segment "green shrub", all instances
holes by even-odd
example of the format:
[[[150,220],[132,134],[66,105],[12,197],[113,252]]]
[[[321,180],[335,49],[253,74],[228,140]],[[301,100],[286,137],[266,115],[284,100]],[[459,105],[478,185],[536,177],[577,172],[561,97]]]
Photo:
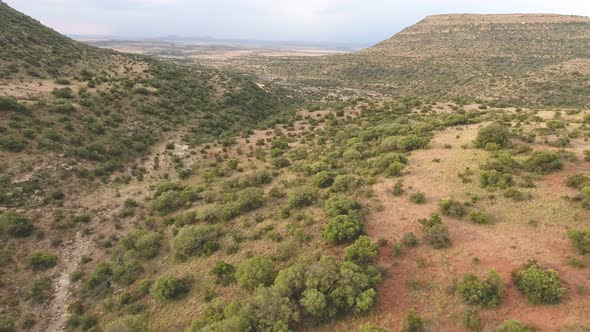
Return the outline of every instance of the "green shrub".
[[[87,292],[91,292],[94,294],[103,294],[110,289],[111,282],[114,272],[111,264],[104,262],[100,262],[95,268],[89,277],[84,281],[82,289]]]
[[[489,308],[497,306],[500,302],[503,294],[504,286],[502,279],[496,272],[491,270],[485,280],[481,280],[478,276],[471,274],[464,275],[461,281],[457,285],[457,292],[467,304],[481,306],[485,308]]]
[[[57,264],[58,258],[55,254],[48,252],[38,251],[40,252],[34,252],[29,258],[29,265],[32,269],[37,270],[45,270],[53,267]]]
[[[346,174],[348,175],[339,175],[335,177],[331,187],[331,190],[335,192],[345,192],[350,190],[358,186],[359,186],[361,181],[357,178],[355,176]]]
[[[503,193],[504,198],[509,198],[515,201],[522,201],[526,200],[530,198],[530,194],[525,194],[527,193],[522,192],[515,188],[507,188]]]
[[[23,152],[27,145],[27,142],[19,138],[15,137],[11,135],[4,135],[4,133],[0,139],[0,149],[4,151],[17,153],[18,152]]]
[[[350,261],[358,265],[363,266],[372,263],[376,258],[378,254],[378,245],[372,242],[369,237],[363,235],[358,238],[353,244],[345,248],[345,260]]]
[[[148,231],[141,229],[137,229],[130,232],[125,236],[121,239],[121,243],[125,249],[130,250],[134,250],[138,252],[142,257],[147,258],[152,258],[156,256],[159,252],[163,236],[156,232]]]
[[[488,215],[484,212],[479,210],[473,210],[469,212],[468,217],[471,222],[478,224],[486,224],[490,223]]]
[[[499,327],[497,331],[500,332],[534,332],[537,330],[533,327],[528,325],[523,324],[516,320],[515,320],[510,319],[505,321],[503,325]]]
[[[583,255],[590,253],[590,228],[586,228],[584,229],[576,230],[572,229],[568,231],[568,236],[572,242],[574,246],[579,253]]]
[[[402,174],[403,168],[404,170],[405,165],[399,162],[394,162],[388,166],[385,172],[385,175],[389,177],[394,177],[401,176]]]
[[[104,332],[148,332],[147,324],[145,322],[144,318],[138,315],[127,315],[118,318],[106,324]]]
[[[14,321],[8,315],[0,313],[0,332],[12,332],[16,331]]]
[[[484,188],[499,188],[504,189],[510,187],[514,185],[514,181],[512,175],[506,173],[502,173],[496,170],[492,170],[488,171],[480,171],[480,185]]]
[[[439,202],[439,207],[443,214],[449,216],[457,218],[462,218],[465,214],[465,210],[462,204],[454,199],[450,198],[451,199],[444,199]]]
[[[340,215],[348,215],[353,213],[361,208],[360,204],[354,200],[344,195],[339,194],[333,195],[325,202],[324,209],[326,213],[330,216],[334,217]]]
[[[225,205],[223,211],[223,215],[225,219],[230,219],[240,214],[249,212],[257,209],[261,207],[264,203],[264,193],[262,189],[253,187],[246,188],[241,190],[234,195],[230,196],[231,200]]]
[[[216,283],[221,285],[226,286],[236,281],[235,276],[236,269],[234,266],[223,261],[218,261],[210,272],[216,277]]]
[[[418,237],[412,232],[408,232],[410,233],[406,233],[403,235],[402,242],[405,246],[410,247],[414,247],[418,245],[419,241],[418,242]]]
[[[559,154],[553,152],[547,151],[534,151],[531,155],[524,163],[525,169],[532,172],[543,174],[556,170],[560,170],[563,168],[563,164],[560,160]]]
[[[411,194],[410,199],[411,202],[415,204],[423,204],[426,202],[426,198],[424,193],[420,192],[416,192],[416,193]]]
[[[402,325],[401,332],[426,332],[425,322],[421,316],[413,309],[407,313]]]
[[[358,332],[389,332],[389,330],[382,328],[371,323],[366,323],[362,325],[355,331]]]
[[[270,163],[275,169],[279,169],[287,167],[291,165],[291,163],[288,158],[282,157],[276,157],[272,159],[271,159]]]
[[[150,293],[151,297],[157,300],[162,301],[173,299],[177,299],[182,297],[190,291],[189,283],[185,280],[176,278],[170,275],[160,277],[156,280],[150,289]]]
[[[34,230],[34,226],[32,221],[23,214],[18,212],[13,211],[9,211],[0,215],[0,227],[6,232],[11,235],[15,237],[27,237],[31,235]]]
[[[362,159],[362,155],[358,150],[350,148],[345,151],[344,150],[343,157],[344,159],[350,161],[354,160],[358,160]]]
[[[398,143],[398,148],[404,151],[412,151],[418,149],[423,148],[427,146],[430,140],[428,138],[416,136],[417,135],[409,135],[401,138]]]
[[[566,178],[565,182],[566,186],[580,190],[587,186],[590,186],[590,177],[588,177],[583,174],[577,174],[575,175],[571,175]]]
[[[431,213],[428,219],[420,219],[419,221],[425,234],[425,239],[427,243],[436,249],[441,249],[449,247],[451,243],[449,236],[448,229],[445,225],[442,224],[442,220],[440,216],[435,213]]]
[[[67,87],[63,88],[55,88],[52,90],[52,94],[57,98],[62,99],[69,99],[73,98],[73,92],[71,88]]]
[[[565,292],[565,288],[561,287],[561,282],[557,271],[549,269],[543,269],[538,265],[536,261],[531,261],[519,269],[513,271],[512,275],[514,283],[520,291],[520,292],[524,294],[529,302],[533,304],[552,304],[560,302]]]
[[[274,270],[272,262],[269,258],[263,257],[253,257],[241,263],[236,272],[235,277],[240,287],[249,290],[253,290],[260,285],[266,286],[273,282]]]
[[[0,96],[0,111],[24,111],[26,110],[26,106],[18,102],[16,98],[12,96]]]
[[[480,129],[478,132],[477,138],[474,142],[475,147],[480,148],[485,148],[489,144],[496,144],[498,147],[503,148],[510,146],[510,133],[508,127],[498,123],[494,123]]]
[[[47,301],[51,297],[53,293],[53,288],[51,279],[48,277],[39,277],[33,281],[29,287],[28,291],[28,295],[31,300],[36,303],[43,303]]]
[[[477,312],[471,309],[468,309],[463,313],[462,318],[464,326],[470,331],[477,332],[481,331],[482,329],[482,324],[480,319],[477,314]]]
[[[317,186],[321,188],[325,188],[329,187],[333,184],[334,180],[334,173],[326,171],[322,171],[312,176],[312,180]]]
[[[181,228],[179,232],[173,240],[171,244],[171,250],[175,258],[181,260],[185,260],[192,256],[209,255],[218,249],[219,245],[216,240],[218,233],[215,227],[199,225],[194,225]]]
[[[357,216],[353,215],[340,215],[335,217],[331,218],[323,232],[322,236],[325,240],[336,243],[343,243],[351,241],[355,239],[360,235],[364,233],[364,227],[362,223]]]
[[[304,207],[309,206],[315,203],[319,194],[318,190],[307,186],[298,186],[300,187],[293,188],[291,192],[289,192],[287,200],[290,208],[300,208]]]

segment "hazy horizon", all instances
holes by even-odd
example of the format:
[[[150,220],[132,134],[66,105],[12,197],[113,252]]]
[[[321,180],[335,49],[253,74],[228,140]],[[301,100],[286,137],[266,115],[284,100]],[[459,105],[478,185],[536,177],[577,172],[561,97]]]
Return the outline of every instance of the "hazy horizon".
[[[303,0],[295,2],[264,0],[221,0],[214,2],[177,0],[4,0],[12,7],[67,35],[116,37],[121,38],[143,39],[164,38],[169,36],[188,37],[208,37],[218,39],[248,40],[340,45],[369,45],[390,37],[404,28],[417,22],[429,15],[456,13],[495,14],[518,13],[547,13],[590,16],[590,2],[579,0],[513,0],[499,0],[492,3],[482,3],[465,0],[416,0],[410,4],[399,1],[369,0]]]

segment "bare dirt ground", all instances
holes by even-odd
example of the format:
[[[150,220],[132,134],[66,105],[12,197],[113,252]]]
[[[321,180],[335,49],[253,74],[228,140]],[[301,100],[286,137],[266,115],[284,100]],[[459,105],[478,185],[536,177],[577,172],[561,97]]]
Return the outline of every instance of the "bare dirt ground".
[[[582,162],[568,166],[565,171],[550,175],[537,182],[537,188],[532,190],[533,200],[515,203],[500,196],[493,200],[485,199],[488,193],[478,187],[476,177],[474,183],[464,184],[456,175],[468,166],[474,169],[486,159],[487,152],[473,149],[461,149],[461,145],[470,143],[475,138],[478,126],[473,124],[460,131],[451,129],[436,135],[430,149],[412,152],[408,174],[403,177],[406,194],[396,198],[390,193],[397,179],[387,179],[374,186],[376,199],[383,210],[371,213],[366,222],[368,234],[374,239],[383,238],[398,242],[407,231],[422,235],[418,219],[427,217],[430,212],[437,212],[439,200],[451,197],[464,201],[468,200],[468,193],[476,194],[483,199],[474,205],[492,215],[494,223],[488,226],[475,225],[466,221],[443,216],[443,221],[449,228],[453,247],[443,250],[435,250],[422,243],[416,248],[405,249],[401,257],[393,257],[389,246],[381,250],[380,263],[389,267],[390,275],[384,278],[379,289],[379,303],[374,313],[367,317],[331,325],[328,329],[345,330],[366,320],[395,331],[399,328],[407,310],[414,308],[426,318],[434,331],[462,331],[461,314],[467,307],[451,291],[452,281],[469,272],[481,275],[494,268],[503,278],[507,287],[501,305],[491,310],[480,310],[481,317],[489,327],[510,318],[533,324],[541,331],[557,331],[567,327],[590,325],[590,298],[575,291],[578,286],[590,288],[590,276],[586,270],[571,268],[565,261],[575,253],[566,235],[567,227],[581,227],[589,214],[572,203],[564,201],[560,196],[574,193],[562,183],[565,177],[573,172],[590,171],[590,164]],[[527,304],[526,300],[511,283],[511,272],[530,259],[537,259],[542,266],[558,270],[567,290],[562,305],[536,306]],[[408,200],[409,194],[418,191],[425,192],[427,199],[426,205],[415,205]],[[415,262],[422,258],[427,263],[421,269]],[[452,149],[445,148],[444,144],[452,144]],[[531,226],[529,220],[534,220],[537,226]],[[437,157],[441,162],[432,162]]]

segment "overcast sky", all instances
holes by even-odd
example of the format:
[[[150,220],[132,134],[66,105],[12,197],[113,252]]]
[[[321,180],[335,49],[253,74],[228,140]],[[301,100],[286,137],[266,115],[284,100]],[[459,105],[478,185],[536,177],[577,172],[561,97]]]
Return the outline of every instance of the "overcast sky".
[[[13,7],[39,20],[43,23],[65,34],[105,35],[129,37],[153,37],[173,35],[184,36],[208,36],[220,38],[233,38],[267,40],[370,44],[389,37],[405,27],[418,21],[428,15],[446,13],[510,13],[521,12],[570,14],[590,16],[590,0],[52,0],[3,0]]]

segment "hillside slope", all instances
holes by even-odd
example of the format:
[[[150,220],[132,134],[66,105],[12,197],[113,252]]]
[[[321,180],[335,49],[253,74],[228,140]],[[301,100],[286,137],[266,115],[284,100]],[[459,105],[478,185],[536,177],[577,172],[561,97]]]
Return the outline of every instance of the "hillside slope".
[[[170,140],[187,148],[202,143],[232,145],[235,137],[271,122],[286,115],[294,100],[268,84],[263,87],[250,77],[194,65],[190,66],[90,47],[67,38],[0,2],[0,330],[5,331],[5,317],[18,317],[18,331],[38,321],[33,330],[46,331],[49,323],[63,325],[53,320],[66,316],[65,308],[71,273],[89,249],[81,234],[88,234],[97,220],[116,213],[111,207],[99,212],[91,209],[102,204],[110,205],[115,193],[86,205],[80,205],[80,198],[91,197],[102,188],[114,188],[131,183],[146,183],[146,158]],[[190,175],[194,170],[178,160],[166,172],[166,176]],[[49,265],[32,269],[29,261],[34,253],[46,253],[40,260],[49,259]],[[12,222],[25,224],[22,228],[12,229]]]
[[[445,99],[463,98],[469,100],[479,99],[524,105],[560,105],[581,106],[590,104],[590,19],[584,17],[541,14],[491,15],[473,15],[464,14],[431,16],[372,47],[353,54],[312,59],[269,59],[268,67],[270,71],[301,82],[323,86],[335,86],[353,87],[395,95],[417,95]]]

